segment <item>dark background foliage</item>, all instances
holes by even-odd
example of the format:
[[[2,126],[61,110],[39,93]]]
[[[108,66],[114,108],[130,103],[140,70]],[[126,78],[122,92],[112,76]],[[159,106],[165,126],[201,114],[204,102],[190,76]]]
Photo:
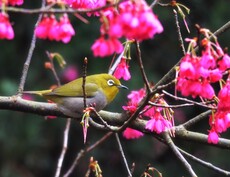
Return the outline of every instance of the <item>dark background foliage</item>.
[[[62,145],[63,132],[66,120],[62,118],[52,119],[46,119],[40,116],[17,112],[0,110],[0,176],[9,177],[34,177],[53,176]],[[88,25],[70,15],[73,25],[76,31],[76,35],[69,44],[39,40],[37,42],[25,86],[26,90],[36,90],[48,88],[56,82],[50,70],[44,69],[44,62],[48,60],[45,51],[58,52],[66,59],[68,66],[72,65],[76,67],[81,75],[82,71],[82,62],[84,57],[88,57],[89,61],[88,68],[88,74],[107,72],[111,61],[111,57],[102,59],[93,57],[90,47],[94,41],[99,35],[99,24],[97,18],[91,18]],[[15,39],[11,41],[0,40],[0,95],[4,96],[11,95],[16,93],[22,71],[23,64],[27,56],[37,15],[31,15],[15,13],[10,13],[10,18],[12,22],[15,33]],[[175,22],[171,7],[167,7],[155,6],[154,11],[158,16],[164,27],[164,33],[158,35],[152,40],[145,41],[141,43],[142,55],[146,72],[150,81],[156,83],[182,56],[182,52],[178,40]],[[187,175],[181,164],[168,148],[150,136],[146,136],[138,140],[126,140],[121,137],[121,141],[127,158],[129,163],[135,162],[135,167],[134,176],[139,176],[145,169],[149,163],[163,173],[163,177]],[[194,25],[196,24],[214,31],[224,24],[229,20],[229,0],[223,0],[217,1],[213,0],[206,1],[195,0],[191,1],[180,1],[185,5],[192,10],[187,20],[191,33],[187,33],[181,19],[180,24],[183,37],[192,37],[197,34]],[[127,176],[125,168],[114,135],[109,140],[92,151],[83,158],[72,176],[83,176],[88,168],[89,159],[92,155],[98,161],[102,169],[104,176]],[[69,146],[64,163],[63,172],[67,169],[80,149],[96,141],[106,133],[89,127],[88,139],[86,145],[83,144],[83,139],[82,130],[79,122],[73,121],[72,122],[69,140]],[[228,159],[229,151],[215,148],[191,142],[179,142],[178,140],[177,144],[189,152],[218,166],[230,170]],[[130,66],[130,70],[133,78],[127,82],[121,81],[132,90],[139,90],[143,85],[136,59],[136,54],[134,46]],[[176,110],[175,119],[177,124],[190,118],[201,111],[198,107],[186,109]],[[126,96],[129,91],[122,91],[113,103],[106,110],[121,112],[122,110],[121,106],[127,102]],[[217,174],[190,161],[199,176],[217,177]],[[219,38],[219,42],[223,46],[229,47],[230,32],[222,34]],[[208,128],[208,120],[205,120],[194,128],[194,130],[206,133]],[[24,8],[37,8],[41,5],[39,1],[31,1],[25,0]],[[57,71],[61,78],[63,72],[57,65]],[[36,97],[35,100],[45,100]]]

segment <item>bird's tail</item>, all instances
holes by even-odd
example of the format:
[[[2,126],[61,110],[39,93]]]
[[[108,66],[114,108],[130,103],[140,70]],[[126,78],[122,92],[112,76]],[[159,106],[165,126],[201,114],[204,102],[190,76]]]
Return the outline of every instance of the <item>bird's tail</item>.
[[[24,91],[23,94],[30,94],[42,96],[51,92],[53,90],[42,90],[40,91]]]

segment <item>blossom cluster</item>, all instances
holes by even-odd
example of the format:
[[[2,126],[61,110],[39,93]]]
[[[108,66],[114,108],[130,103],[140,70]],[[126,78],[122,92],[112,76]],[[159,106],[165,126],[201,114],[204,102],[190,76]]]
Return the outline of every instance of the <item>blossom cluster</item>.
[[[118,39],[122,37],[129,39],[134,39],[140,41],[154,37],[154,35],[163,31],[163,28],[160,22],[156,16],[144,0],[135,0],[133,1],[124,1],[119,4],[117,8],[109,8],[103,11],[100,19],[102,24],[100,29],[101,35],[95,42],[92,46],[92,48],[94,55],[102,57],[110,55],[113,53],[118,53],[122,52],[123,48],[121,43]]]
[[[211,129],[209,132],[208,141],[209,143],[213,143],[214,144],[218,143],[219,137],[219,135],[218,134],[226,131],[230,126],[230,81],[228,78],[227,82],[223,88],[219,91],[218,96],[218,102],[217,109],[215,113],[210,115],[209,122]]]
[[[44,15],[41,21],[37,27],[36,26],[35,32],[36,36],[41,39],[47,39],[52,40],[61,41],[64,43],[68,43],[71,39],[71,37],[75,35],[75,32],[70,22],[67,14],[62,14],[64,15],[60,16],[59,21],[56,19],[55,15],[49,15],[51,16],[45,15]]]
[[[14,38],[14,31],[11,24],[9,20],[9,18],[8,14],[4,11],[0,12],[0,39],[4,39],[11,40]],[[0,6],[4,6],[3,7],[7,5],[7,6],[10,5],[14,6],[17,5],[21,5],[23,4],[23,0],[3,0],[3,1],[1,0],[0,2]]]
[[[214,90],[211,84],[221,80],[223,76],[224,71],[230,68],[230,58],[226,53],[225,55],[223,51],[218,43],[219,42],[211,42],[209,39],[205,38],[201,41],[201,49],[202,47],[201,55],[197,55],[189,52],[183,57],[179,67],[179,74],[177,80],[176,89],[181,92],[182,96],[191,96],[194,98],[198,96],[202,98],[211,99],[215,96]]]
[[[168,129],[172,128],[173,124],[173,116],[168,114],[168,116],[162,115],[162,111],[163,113],[165,108],[164,108],[147,105],[144,109],[145,111],[138,117],[148,119],[145,128],[146,129],[152,132],[155,132],[159,134]],[[137,109],[139,105],[139,104],[145,96],[146,94],[145,88],[144,90],[143,88],[137,91],[132,91],[128,96],[129,101],[128,102],[126,106],[123,106],[123,109],[127,111],[132,115]],[[143,133],[133,129],[129,128],[128,128],[123,132],[123,136],[128,139],[132,139],[137,138],[143,136]],[[157,102],[155,103],[162,104],[166,104],[166,102],[162,99],[164,98],[156,98],[151,101],[157,100]]]
[[[210,115],[209,122],[211,129],[209,130],[208,141],[210,143],[218,144],[219,133],[225,132],[230,126],[230,82],[228,78],[227,83],[223,84],[224,76],[230,68],[230,56],[226,53],[223,50],[216,39],[215,39],[213,43],[210,39],[209,32],[207,29],[201,29],[200,31],[205,37],[201,41],[199,46],[200,48],[200,55],[196,54],[195,46],[197,46],[197,40],[195,39],[189,40],[191,52],[187,52],[185,56],[182,59],[179,68],[179,73],[177,78],[176,89],[181,92],[182,96],[191,96],[194,98],[198,96],[203,99],[213,99],[217,100],[217,110],[213,110],[213,113]],[[213,83],[215,83],[218,82],[224,85],[219,92],[217,97],[213,87]]]
[[[106,0],[92,0],[94,1],[86,0],[63,0],[65,4],[66,3],[69,7],[76,9],[92,9],[90,10],[102,7],[106,5]],[[96,11],[92,13],[87,13],[88,17],[89,16],[92,14],[98,16],[99,16],[99,12]]]
[[[23,4],[24,2],[24,0],[2,0],[4,1],[0,1],[0,5],[2,5],[3,2],[5,5],[12,5],[13,6],[18,5],[18,6]]]
[[[8,15],[4,13],[0,13],[0,39],[6,39],[10,40],[14,38],[14,32],[12,27],[9,21],[9,19]]]

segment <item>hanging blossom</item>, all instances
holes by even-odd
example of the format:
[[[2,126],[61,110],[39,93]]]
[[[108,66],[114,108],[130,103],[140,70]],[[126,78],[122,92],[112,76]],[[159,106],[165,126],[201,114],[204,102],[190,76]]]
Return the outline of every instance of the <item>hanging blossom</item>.
[[[142,137],[144,134],[141,132],[137,130],[130,128],[126,128],[123,133],[123,136],[127,139],[136,139]]]
[[[4,1],[1,0],[0,3],[1,6],[3,2],[4,4],[8,5],[10,5],[14,6],[18,5],[19,6],[23,4],[25,2],[22,0],[2,0]]]
[[[61,41],[64,43],[68,43],[75,34],[75,32],[70,22],[67,14],[63,14],[60,18],[59,21],[57,21],[55,16],[53,15],[49,16],[45,15],[37,27],[36,26],[35,32],[36,36],[41,39],[47,39],[52,40]]]
[[[168,129],[172,128],[173,124],[173,119],[172,112],[167,111],[167,108],[154,107],[154,106],[147,105],[143,110],[146,110],[138,117],[148,119],[148,120],[145,127],[146,129],[152,131],[150,132],[155,132],[159,134]],[[128,102],[126,106],[123,106],[123,109],[129,112],[131,115],[136,111],[139,104],[144,97],[145,97],[146,93],[145,89],[141,88],[143,89],[141,89],[137,91],[132,91],[128,96],[129,101]],[[138,131],[133,129],[128,128],[123,132],[123,136],[128,139],[132,139],[140,137],[144,135]],[[166,102],[162,99],[164,98],[154,98],[150,101],[160,104],[166,104]],[[162,112],[166,112],[165,113],[163,117]]]
[[[14,37],[14,32],[12,27],[10,23],[8,15],[4,13],[0,13],[0,39],[5,39],[12,40]]]
[[[131,75],[129,71],[129,67],[127,59],[124,57],[123,57],[118,65],[114,73],[114,76],[118,79],[124,78],[122,79],[126,80],[129,80],[131,77]]]
[[[72,8],[77,9],[90,10],[102,7],[106,5],[106,0],[62,0],[68,5]],[[92,14],[98,16],[99,16],[99,12],[93,12],[91,13],[91,12],[86,14],[89,16],[92,15]]]
[[[209,122],[211,129],[209,132],[209,135],[208,142],[216,144],[218,141],[219,134],[226,131],[230,126],[230,86],[230,79],[228,79],[226,84],[225,85],[220,91],[218,94],[218,100],[217,109],[215,113],[210,115]]]
[[[163,33],[163,28],[160,22],[156,16],[148,5],[144,0],[136,0],[132,1],[126,1],[122,2],[115,8],[110,7],[106,9],[101,12],[102,14],[100,20],[102,24],[100,30],[101,34],[101,38],[105,38],[105,35],[108,40],[115,38],[117,40],[122,37],[124,37],[128,39],[141,41],[147,39],[153,38],[155,34]],[[111,55],[111,51],[104,51],[102,55],[95,55],[95,53],[97,54],[96,50],[94,46],[98,41],[97,39],[93,45],[92,50],[95,56],[100,56],[102,57],[106,56]],[[116,53],[120,53],[122,51],[113,51]],[[108,46],[107,49],[111,49]]]
[[[134,39],[140,41],[154,37],[154,35],[158,33],[158,34],[163,32],[163,28],[160,22],[157,17],[153,12],[146,2],[143,0],[137,0],[135,1],[125,1],[119,4],[118,8],[118,12],[114,11],[115,14],[109,18],[109,35],[119,37],[123,36],[129,39]],[[117,29],[119,29],[119,33],[118,34]]]
[[[195,54],[193,53],[187,52],[185,56],[183,57],[179,67],[179,74],[177,78],[176,89],[181,92],[182,96],[191,96],[194,98],[198,96],[204,98],[208,99],[212,99],[215,95],[214,89],[211,84],[217,82],[221,80],[224,72],[230,68],[230,57],[223,52],[217,41],[212,43],[208,38],[204,38],[201,42],[201,56]],[[197,43],[194,40],[193,43]],[[194,51],[194,49],[191,50]]]
[[[123,47],[119,40],[116,38],[106,38],[103,36],[100,37],[100,38],[96,40],[94,44],[93,44],[91,48],[93,51],[94,56],[98,56],[103,57],[110,55],[114,53],[121,53],[123,51]]]

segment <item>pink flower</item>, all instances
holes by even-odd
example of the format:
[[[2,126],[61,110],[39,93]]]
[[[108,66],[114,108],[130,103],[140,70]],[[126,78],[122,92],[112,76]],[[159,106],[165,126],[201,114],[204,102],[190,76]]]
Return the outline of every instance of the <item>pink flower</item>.
[[[180,64],[180,68],[179,73],[177,80],[176,89],[181,92],[182,95],[186,96],[190,96],[190,95],[194,98],[198,96],[203,98],[212,99],[215,95],[214,89],[211,84],[217,82],[221,80],[225,71],[230,68],[230,57],[226,54],[223,53],[223,51],[217,42],[213,43],[209,39],[205,37],[201,42],[201,56],[192,52],[185,55],[182,60]],[[190,47],[193,43],[195,44],[194,40],[186,40],[190,42]],[[220,107],[225,104],[223,101],[223,105],[220,101]],[[205,34],[205,29],[204,32]]]
[[[229,129],[230,125],[230,113],[226,113],[225,117],[224,115],[224,120],[225,124]]]
[[[207,47],[205,51],[203,51],[200,62],[201,66],[202,66],[208,69],[212,69],[216,67],[216,61],[213,55],[211,54],[210,47]]]
[[[3,2],[7,4],[5,5],[12,5],[13,6],[18,5],[22,5],[23,4],[23,0],[6,0]],[[0,6],[2,4],[2,0],[0,2]]]
[[[212,130],[209,131],[208,138],[208,143],[217,144],[219,140],[219,137],[216,131],[212,129]]]
[[[57,33],[56,29],[51,31],[52,28],[56,28],[56,27],[58,23],[54,15],[52,15],[49,17],[45,15],[40,22],[36,28],[35,31],[36,36],[41,39],[45,39],[49,38],[50,40],[54,40],[56,37],[56,33]]]
[[[227,81],[226,85],[219,91],[218,96],[219,101],[217,107],[218,105],[218,111],[227,112],[230,110],[230,81]]]
[[[127,139],[136,139],[142,137],[144,134],[141,132],[137,130],[130,128],[126,128],[123,133],[123,136]]]
[[[110,24],[109,29],[109,34],[110,36],[119,37],[123,36],[129,39],[135,39],[140,41],[145,39],[149,39],[153,37],[155,34],[163,32],[163,28],[160,22],[156,16],[152,11],[145,1],[141,0],[139,1],[125,1],[119,4],[118,9],[118,13],[114,15],[113,15],[109,17],[113,17],[109,19]],[[116,13],[116,10],[112,12]]]
[[[71,39],[71,37],[75,35],[75,32],[68,18],[67,14],[64,14],[64,15],[60,17],[60,21],[58,25],[58,32],[57,39],[55,40],[60,40],[64,43],[68,43]]]
[[[224,54],[223,57],[222,56],[220,60],[218,60],[218,64],[221,71],[224,71],[230,68],[230,56],[228,54]]]
[[[114,76],[118,79],[123,78],[125,80],[129,80],[131,77],[130,73],[128,69],[129,67],[127,63],[125,58],[122,58],[116,69],[114,73]]]
[[[133,102],[137,104],[143,99],[146,94],[145,88],[144,90],[143,88],[137,91],[131,91],[131,93],[127,96],[128,98],[129,99]]]
[[[227,126],[223,118],[224,117],[216,117],[215,115],[215,128],[218,133],[221,133],[226,131],[227,130]]]
[[[23,94],[22,98],[26,100],[31,100],[29,101],[34,100],[33,96],[29,94]]]
[[[129,100],[129,103],[128,101],[127,106],[122,106],[123,109],[127,111],[131,114],[133,114],[136,110],[138,106],[138,103],[144,98],[145,94],[146,93],[144,89],[141,89],[137,91],[131,91],[131,93],[127,96]]]
[[[145,127],[147,129],[151,131],[154,131],[159,134],[166,130],[167,129],[172,127],[171,121],[170,123],[168,120],[164,119],[164,117],[159,113],[161,112],[156,112],[154,117],[151,118],[147,123]]]
[[[64,14],[64,15],[60,17],[60,22],[57,21],[54,15],[49,16],[51,17],[45,16],[43,18],[37,27],[36,26],[35,32],[36,36],[41,39],[46,39],[60,41],[60,40],[64,43],[68,43],[71,39],[71,37],[75,35],[75,32],[68,18],[67,14]]]
[[[127,106],[122,106],[123,110],[127,111],[131,114],[133,114],[136,110],[138,105],[133,103],[130,101],[127,103]]]
[[[105,6],[106,4],[106,0],[64,0],[66,3],[67,4],[72,8],[79,9],[93,9]],[[91,16],[89,15],[93,14],[97,16],[101,13],[98,12],[95,12],[91,13],[87,13],[87,15]]]
[[[49,115],[45,117],[49,119],[54,119],[58,117],[56,116]]]
[[[63,78],[65,82],[69,82],[77,78],[79,74],[78,73],[78,69],[77,71],[76,67],[72,66],[70,66],[66,68],[63,74]]]
[[[98,56],[103,57],[108,56],[114,53],[121,53],[123,51],[123,47],[121,43],[118,39],[114,38],[111,38],[105,39],[105,37],[103,36],[101,37],[95,41],[95,43],[93,44],[91,48],[93,52],[94,56]]]
[[[14,32],[12,27],[9,21],[8,15],[4,13],[0,13],[0,39],[6,39],[10,40],[14,38]]]

